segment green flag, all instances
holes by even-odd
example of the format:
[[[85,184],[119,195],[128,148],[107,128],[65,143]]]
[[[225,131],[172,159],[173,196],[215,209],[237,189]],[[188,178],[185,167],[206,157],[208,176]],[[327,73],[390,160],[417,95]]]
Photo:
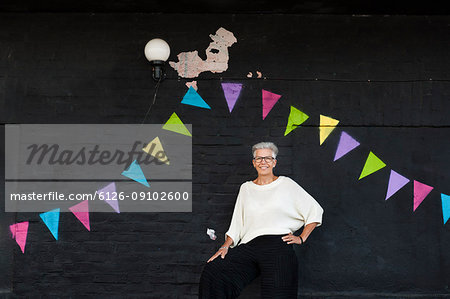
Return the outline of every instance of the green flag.
[[[177,133],[189,136],[193,137],[192,136],[188,129],[187,129],[183,123],[180,119],[175,112],[174,112],[166,123],[162,128],[166,130],[172,131]]]
[[[285,136],[288,134],[304,122],[309,118],[309,116],[296,108],[292,106],[290,108],[290,113],[288,118],[288,122],[284,135]]]
[[[370,152],[366,161],[363,169],[359,178],[359,180],[377,171],[386,166],[386,164],[370,151]]]

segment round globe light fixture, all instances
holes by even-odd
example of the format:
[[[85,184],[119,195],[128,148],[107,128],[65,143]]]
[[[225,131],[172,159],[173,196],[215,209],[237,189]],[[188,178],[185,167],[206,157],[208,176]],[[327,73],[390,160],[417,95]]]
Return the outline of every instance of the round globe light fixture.
[[[152,76],[155,81],[159,81],[165,78],[164,66],[166,62],[170,55],[170,48],[166,41],[159,38],[156,38],[149,41],[146,45],[144,49],[144,53],[146,58],[152,65],[152,72],[153,70]]]

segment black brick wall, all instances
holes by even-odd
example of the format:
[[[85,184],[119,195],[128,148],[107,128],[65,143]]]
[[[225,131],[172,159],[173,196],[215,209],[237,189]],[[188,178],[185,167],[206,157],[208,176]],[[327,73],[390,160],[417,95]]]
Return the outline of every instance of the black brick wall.
[[[239,42],[230,48],[229,71],[220,74],[202,73],[198,79],[199,93],[213,109],[207,110],[179,104],[186,90],[185,82],[171,69],[159,88],[156,101],[145,123],[164,123],[174,111],[184,122],[193,124],[193,213],[91,213],[91,233],[69,214],[61,214],[58,242],[54,240],[36,213],[1,214],[1,288],[18,297],[65,297],[196,298],[201,267],[221,244],[230,221],[239,184],[254,177],[250,162],[250,145],[263,140],[272,140],[280,146],[280,154],[276,173],[294,178],[319,201],[325,210],[323,226],[314,232],[305,246],[296,249],[301,264],[299,292],[309,298],[329,297],[350,298],[385,298],[415,296],[426,298],[450,296],[450,224],[442,225],[440,193],[449,194],[449,98],[450,36],[449,17],[402,16],[204,15],[120,14],[0,14],[0,116],[3,123],[141,123],[153,98],[155,84],[152,80],[150,66],[143,54],[144,43],[155,37],[163,37],[171,46],[171,61],[179,52],[197,50],[202,58],[210,37],[221,26],[234,33]],[[384,201],[390,167],[409,178],[429,184],[435,188],[416,211],[412,212],[412,184],[407,185],[388,201]],[[336,162],[332,162],[341,130],[345,130],[362,143],[358,149]],[[23,255],[8,234],[8,225],[15,221],[30,221],[26,251]],[[220,82],[239,82],[245,85],[233,112],[228,112]],[[387,163],[387,167],[358,182],[358,177],[370,149]],[[311,116],[307,122],[287,136],[283,136],[291,104]],[[318,128],[320,113],[341,120],[335,132],[319,147]],[[261,92],[262,88],[283,95],[265,120],[261,120]],[[258,297],[259,289],[257,280],[244,291],[242,298]],[[219,239],[213,242],[206,234],[206,227],[215,229]],[[246,78],[247,72],[261,71],[266,79]]]

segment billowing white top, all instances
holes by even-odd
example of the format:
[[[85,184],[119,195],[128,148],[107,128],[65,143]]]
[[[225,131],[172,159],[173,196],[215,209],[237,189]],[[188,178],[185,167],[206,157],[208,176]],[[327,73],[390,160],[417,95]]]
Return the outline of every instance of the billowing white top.
[[[274,181],[265,185],[258,185],[250,181],[243,183],[240,188],[229,229],[225,235],[225,241],[227,235],[232,238],[234,242],[230,247],[232,248],[240,244],[244,244],[261,235],[294,233],[303,226],[314,222],[318,222],[317,226],[321,226],[323,210],[316,200],[294,181],[288,177],[280,176]]]

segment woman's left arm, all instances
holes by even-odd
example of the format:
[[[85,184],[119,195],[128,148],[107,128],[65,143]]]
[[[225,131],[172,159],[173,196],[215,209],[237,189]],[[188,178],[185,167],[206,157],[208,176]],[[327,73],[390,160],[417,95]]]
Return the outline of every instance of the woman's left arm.
[[[304,227],[302,232],[300,236],[296,236],[290,233],[289,234],[282,237],[283,242],[284,241],[288,243],[287,244],[304,244],[311,233],[315,228],[317,226],[318,222],[312,222],[314,223],[310,223],[305,226]]]
[[[315,228],[317,226],[318,222],[312,222],[314,223],[307,224],[304,228],[300,236],[302,238],[303,242],[306,242],[307,239],[311,233]],[[298,242],[301,243],[301,242],[302,241]]]
[[[323,210],[319,203],[308,193],[304,190],[301,186],[294,182],[294,185],[292,195],[295,202],[296,210],[298,214],[298,220],[305,223],[303,230],[300,236],[296,236],[291,233],[282,237],[283,241],[287,242],[289,244],[300,244],[305,243],[311,233],[316,227],[321,225],[322,219]]]

